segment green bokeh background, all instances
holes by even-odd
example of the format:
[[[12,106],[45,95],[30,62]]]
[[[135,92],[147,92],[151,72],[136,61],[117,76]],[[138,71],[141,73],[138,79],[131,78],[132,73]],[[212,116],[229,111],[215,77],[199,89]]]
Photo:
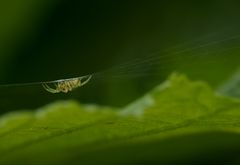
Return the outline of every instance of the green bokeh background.
[[[68,94],[61,94],[53,95],[43,90],[41,86],[9,87],[0,87],[0,94],[1,101],[0,108],[0,114],[8,111],[35,108],[56,100],[74,99],[84,103],[91,103],[115,106],[124,106],[163,81],[169,73],[176,71],[186,73],[190,78],[208,81],[213,88],[217,87],[232,73],[238,68],[240,39],[238,37],[240,24],[239,19],[240,13],[238,1],[176,1],[105,1],[47,0],[36,1],[28,0],[0,1],[0,84],[23,83],[50,80],[80,76],[99,71],[128,62],[134,64],[137,59],[144,62],[133,67],[127,67],[131,72],[121,74],[117,71],[107,75],[102,74],[93,80],[85,87]],[[154,52],[154,58],[159,57],[159,59],[146,62]],[[167,56],[164,50],[168,50]]]

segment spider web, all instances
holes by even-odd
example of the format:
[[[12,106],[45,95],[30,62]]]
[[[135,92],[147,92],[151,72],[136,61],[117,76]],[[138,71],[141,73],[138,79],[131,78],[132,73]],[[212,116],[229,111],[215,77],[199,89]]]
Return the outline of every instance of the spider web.
[[[101,79],[105,79],[106,77],[126,79],[132,78],[136,78],[150,76],[158,76],[159,72],[154,71],[155,68],[162,71],[172,69],[172,64],[178,63],[178,67],[193,66],[197,64],[200,60],[207,64],[212,64],[216,63],[218,58],[225,58],[226,54],[240,50],[240,34],[228,35],[218,38],[218,33],[210,33],[210,34],[176,45],[164,50],[158,50],[148,54],[143,57],[138,57],[123,63],[104,70],[89,74],[81,76],[70,78],[66,78],[55,80],[47,81],[33,82],[10,84],[4,84],[0,85],[0,87],[11,87],[40,85],[47,84],[51,86],[59,82],[69,81],[77,78],[82,79],[86,77],[91,75],[95,81]],[[198,68],[201,69],[208,69],[206,68]],[[179,68],[173,68],[176,70]]]

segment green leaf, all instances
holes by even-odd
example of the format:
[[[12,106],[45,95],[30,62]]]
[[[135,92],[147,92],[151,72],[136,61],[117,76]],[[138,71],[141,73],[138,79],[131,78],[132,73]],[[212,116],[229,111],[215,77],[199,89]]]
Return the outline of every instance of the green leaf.
[[[26,111],[18,113],[7,114],[0,119],[0,164],[72,164],[76,163],[89,164],[96,164],[107,163],[116,164],[149,163],[157,162],[160,163],[179,163],[190,164],[197,161],[202,163],[219,162],[239,162],[240,134],[240,101],[221,96],[216,95],[206,83],[202,82],[191,82],[184,75],[173,74],[167,81],[154,89],[141,98],[122,109],[92,105],[82,105],[73,101],[63,101],[54,103],[32,112]],[[224,155],[224,160],[218,157]]]
[[[240,97],[240,68],[236,73],[231,76],[225,83],[218,88],[218,92],[224,95],[230,96],[233,97]]]

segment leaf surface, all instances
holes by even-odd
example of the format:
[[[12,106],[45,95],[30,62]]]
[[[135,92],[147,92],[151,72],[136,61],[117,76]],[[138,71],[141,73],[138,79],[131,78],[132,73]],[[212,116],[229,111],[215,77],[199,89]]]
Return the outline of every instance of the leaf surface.
[[[212,161],[218,162],[238,162],[240,143],[240,101],[238,100],[216,95],[212,89],[205,83],[200,81],[194,82],[188,80],[185,76],[177,74],[173,74],[169,79],[142,97],[131,104],[121,109],[106,107],[95,105],[82,105],[74,101],[60,101],[41,108],[33,112],[27,111],[7,114],[0,119],[0,164],[71,164],[78,163],[87,164],[106,163],[123,164],[159,162],[160,163],[181,163],[190,164],[198,160],[204,163],[208,163]],[[225,154],[224,160],[216,158]]]

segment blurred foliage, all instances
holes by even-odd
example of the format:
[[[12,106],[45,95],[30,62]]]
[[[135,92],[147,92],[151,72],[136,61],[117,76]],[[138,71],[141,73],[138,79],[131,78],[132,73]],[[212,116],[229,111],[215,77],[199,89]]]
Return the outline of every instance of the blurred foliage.
[[[221,94],[224,95],[232,97],[240,97],[240,70],[238,69],[235,74],[234,74],[219,87],[217,91]]]
[[[61,164],[81,162],[91,164],[101,163],[124,164],[157,162],[162,163],[194,164],[239,163],[239,100],[216,95],[211,88],[217,89],[219,93],[230,96],[239,96],[239,72],[224,83],[239,67],[240,42],[239,1],[234,0],[210,1],[153,1],[111,1],[43,0],[39,1],[23,0],[0,1],[0,114],[7,113],[0,118],[0,164],[14,164],[22,162],[32,164]],[[82,76],[91,73],[95,73],[90,83],[83,87],[70,93],[54,95],[46,92],[40,85],[16,86],[1,86],[1,84],[13,84],[43,81]],[[173,71],[182,72],[194,80],[205,80],[209,85],[200,81],[190,82],[185,76],[174,75],[167,81],[150,92],[146,93],[165,79]],[[26,110],[18,112],[7,112],[13,110]],[[46,107],[41,106],[57,100]],[[38,106],[43,108],[34,111]],[[59,101],[61,100],[77,100],[73,101]]]
[[[191,82],[184,75],[173,74],[168,80],[145,95],[145,96],[122,109],[118,109],[93,105],[80,105],[74,101],[57,102],[41,108],[34,112],[28,111],[10,113],[4,116],[0,120],[0,164],[7,164],[80,164],[97,164],[101,163],[120,164],[146,163],[185,164],[197,163],[211,164],[215,162],[230,164],[239,162],[239,114],[240,101],[221,96],[216,96],[210,87],[205,82]]]
[[[88,86],[67,95],[51,95],[42,90],[41,86],[11,87],[0,87],[1,104],[0,105],[1,113],[16,109],[35,108],[50,102],[61,99],[73,99],[105,105],[123,106],[137,98],[161,82],[171,71],[185,72],[190,78],[206,80],[214,87],[218,86],[231,73],[235,70],[238,65],[239,56],[238,52],[239,38],[216,44],[209,44],[239,35],[239,1],[233,1],[164,1],[85,1],[69,0],[49,1],[45,0],[37,1],[23,0],[19,1],[14,0],[0,2],[0,78],[1,84],[21,83],[50,80],[80,76],[110,68],[128,62],[137,67],[126,66],[126,70],[130,70],[132,74],[121,74],[117,71],[108,76],[102,75],[92,81]],[[146,62],[152,54],[158,58],[153,62]],[[143,60],[143,64],[133,63],[136,59]],[[165,50],[168,50],[167,57]]]

